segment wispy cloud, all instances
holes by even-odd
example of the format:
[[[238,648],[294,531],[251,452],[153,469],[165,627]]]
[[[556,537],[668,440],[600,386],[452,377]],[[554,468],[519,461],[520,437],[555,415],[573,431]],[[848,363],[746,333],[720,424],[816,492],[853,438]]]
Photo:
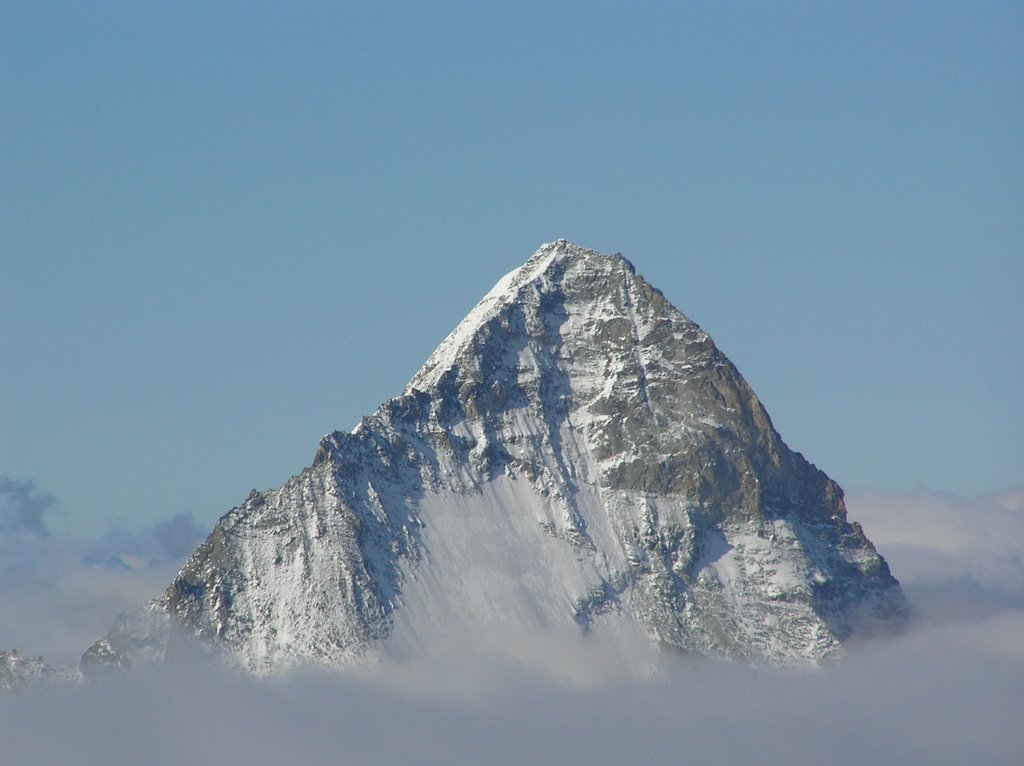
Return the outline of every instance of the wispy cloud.
[[[179,514],[141,530],[116,528],[95,539],[69,539],[56,535],[0,535],[0,649],[15,648],[34,655],[43,654],[50,663],[76,664],[85,648],[109,630],[118,613],[143,605],[164,589],[189,553],[201,542],[207,532],[188,514]]]
[[[96,540],[88,543],[91,559],[96,561],[117,558],[129,564],[131,568],[136,569],[174,559],[181,559],[191,554],[211,530],[198,523],[190,513],[180,513],[138,531],[118,526]]]
[[[911,492],[856,492],[846,498],[850,515],[862,523],[868,536],[888,560],[921,616],[952,619],[972,616],[982,611],[990,612],[1008,606],[1024,608],[1024,487],[970,498],[922,489]]]
[[[208,534],[209,530],[201,526],[190,513],[180,513],[170,518],[154,525],[148,530],[149,534],[160,547],[167,558],[183,557],[191,554],[201,540]]]
[[[25,532],[41,537],[49,536],[50,532],[45,516],[56,506],[56,497],[38,489],[34,482],[29,480],[19,481],[0,475],[0,531],[8,533],[20,533]]]

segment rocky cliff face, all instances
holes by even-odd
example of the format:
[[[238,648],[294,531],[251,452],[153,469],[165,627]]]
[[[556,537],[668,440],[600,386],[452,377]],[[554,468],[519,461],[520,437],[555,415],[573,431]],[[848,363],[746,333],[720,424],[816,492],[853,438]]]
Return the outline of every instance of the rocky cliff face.
[[[149,606],[149,622],[175,624],[225,649],[253,671],[266,672],[296,661],[347,664],[371,648],[404,653],[440,634],[446,625],[482,623],[526,632],[571,624],[579,633],[633,631],[663,647],[746,660],[818,661],[856,632],[899,624],[906,610],[898,584],[859,526],[847,521],[840,487],[785,445],[755,394],[706,333],[680,313],[621,256],[604,256],[561,240],[543,247],[490,292],[429,358],[402,395],[388,401],[350,432],[324,436],[311,466],[276,490],[255,492],[221,519],[167,590]],[[123,663],[141,643],[157,655],[167,647],[150,631],[143,637],[121,626],[91,649],[94,663]]]

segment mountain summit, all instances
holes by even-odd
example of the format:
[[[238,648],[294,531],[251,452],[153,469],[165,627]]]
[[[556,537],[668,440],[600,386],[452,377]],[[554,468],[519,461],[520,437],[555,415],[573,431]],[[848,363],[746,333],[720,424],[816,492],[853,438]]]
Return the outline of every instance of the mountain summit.
[[[567,626],[581,635],[641,635],[646,643],[683,652],[780,663],[821,660],[856,633],[902,622],[906,607],[898,584],[857,523],[848,522],[839,485],[785,445],[755,394],[706,333],[676,309],[620,255],[605,256],[563,240],[541,247],[523,266],[504,277],[437,348],[400,396],[387,401],[350,431],[324,436],[311,465],[278,489],[254,493],[223,517],[163,594],[143,614],[127,615],[83,657],[84,666],[129,663],[134,656],[167,652],[167,625],[176,625],[225,650],[254,672],[266,672],[298,662],[345,665],[371,651],[403,655],[424,648],[454,626],[482,626],[519,637]]]

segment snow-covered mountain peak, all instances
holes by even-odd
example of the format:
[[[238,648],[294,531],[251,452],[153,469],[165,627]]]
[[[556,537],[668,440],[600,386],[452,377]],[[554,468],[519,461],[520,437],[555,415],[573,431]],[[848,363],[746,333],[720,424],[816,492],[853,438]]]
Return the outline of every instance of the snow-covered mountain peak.
[[[437,348],[411,380],[406,389],[406,394],[415,389],[424,390],[433,386],[452,365],[481,327],[510,306],[521,303],[525,293],[531,291],[537,293],[547,289],[557,289],[564,280],[589,275],[610,274],[618,270],[630,274],[634,273],[634,267],[619,254],[605,255],[560,238],[555,242],[542,245],[523,265],[508,273],[497,282]]]
[[[843,639],[877,624],[899,625],[906,608],[898,584],[859,527],[847,521],[840,487],[784,443],[755,394],[706,333],[676,309],[625,261],[560,240],[545,246],[495,285],[427,360],[401,396],[385,402],[350,433],[337,431],[323,438],[312,465],[278,489],[254,493],[224,516],[144,619],[126,619],[86,655],[90,662],[122,664],[135,655],[160,656],[168,621],[224,648],[250,669],[263,673],[295,662],[352,663],[371,652],[399,658],[446,644],[453,630],[506,643],[509,652],[550,630],[595,634],[627,648],[627,664],[653,646],[741,659],[781,662],[814,661],[840,650]]]

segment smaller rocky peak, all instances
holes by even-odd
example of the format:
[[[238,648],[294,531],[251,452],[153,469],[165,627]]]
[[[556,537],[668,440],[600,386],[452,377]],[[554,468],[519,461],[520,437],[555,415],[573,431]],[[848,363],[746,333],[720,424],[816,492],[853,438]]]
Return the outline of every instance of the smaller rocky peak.
[[[33,686],[46,683],[73,684],[82,681],[81,673],[73,668],[48,665],[41,656],[34,658],[24,656],[15,649],[9,650],[0,650],[0,693],[23,691]]]

